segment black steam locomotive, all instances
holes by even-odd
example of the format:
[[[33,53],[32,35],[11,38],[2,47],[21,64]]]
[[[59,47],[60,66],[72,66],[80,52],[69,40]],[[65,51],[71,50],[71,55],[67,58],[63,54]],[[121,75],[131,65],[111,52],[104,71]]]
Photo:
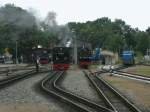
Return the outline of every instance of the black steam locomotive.
[[[88,67],[91,63],[91,52],[88,48],[82,47],[83,48],[78,48],[78,58],[79,66],[82,68],[88,68]]]
[[[71,58],[70,54],[72,53],[70,53],[71,51],[69,47],[54,47],[52,51],[52,55],[53,65],[53,70],[59,71],[60,70],[67,70],[68,69],[70,65]]]

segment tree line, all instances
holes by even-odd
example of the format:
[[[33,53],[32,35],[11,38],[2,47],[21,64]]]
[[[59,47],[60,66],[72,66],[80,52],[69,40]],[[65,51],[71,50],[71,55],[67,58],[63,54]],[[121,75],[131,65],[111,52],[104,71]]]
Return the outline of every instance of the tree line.
[[[32,11],[23,9],[14,5],[15,4],[7,4],[4,6],[0,7],[0,55],[2,55],[3,54],[5,50],[3,49],[8,48],[9,48],[9,50],[15,57],[16,45],[17,43],[18,51],[18,56],[20,56],[27,53],[28,52],[32,49],[38,47],[36,46],[41,45],[45,48],[49,48],[61,42],[61,41],[66,34],[67,36],[68,28],[65,26],[61,26],[57,25],[56,18],[56,13],[54,12],[49,12],[43,21],[37,18]]]
[[[74,22],[72,22],[68,23],[69,28],[74,32],[74,34],[78,39],[89,42],[91,43],[93,48],[97,47],[115,52],[121,53],[124,50],[133,50],[140,53],[145,54],[146,51],[149,47],[150,49],[150,28],[149,28],[145,31],[141,31],[137,28],[133,28],[129,25],[125,23],[126,22],[120,19],[116,19],[115,21],[110,21],[112,20],[107,17],[103,17],[93,21],[88,21],[84,23]]]
[[[38,45],[41,45],[46,48],[50,48],[56,45],[65,45],[65,42],[69,40],[73,35],[78,39],[84,42],[88,42],[91,43],[93,49],[97,47],[104,49],[110,50],[114,52],[119,52],[119,54],[122,50],[131,49],[137,51],[143,54],[144,54],[147,48],[150,48],[150,28],[149,28],[145,31],[141,31],[137,28],[133,28],[129,25],[126,24],[123,20],[119,19],[117,19],[114,21],[106,17],[100,18],[94,21],[88,21],[84,23],[74,22],[69,22],[68,24],[59,26],[56,21],[56,13],[54,12],[49,12],[44,20],[40,20],[36,17],[32,11],[23,9],[12,4],[7,4],[4,6],[0,7],[0,54],[3,54],[5,48],[9,48],[11,53],[15,55],[15,50],[16,44],[17,42],[18,51],[18,55],[22,55]]]

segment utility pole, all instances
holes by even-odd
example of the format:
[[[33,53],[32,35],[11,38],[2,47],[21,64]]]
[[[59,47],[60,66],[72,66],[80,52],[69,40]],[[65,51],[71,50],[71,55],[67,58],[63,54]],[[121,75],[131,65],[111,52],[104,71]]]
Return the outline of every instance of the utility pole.
[[[78,61],[77,56],[78,58],[77,53],[77,40],[75,35],[74,42],[74,56],[75,64],[78,64]]]
[[[16,63],[17,65],[18,63],[18,45],[17,44],[18,44],[16,39]]]
[[[73,33],[76,31],[72,30],[74,43],[74,64],[78,64],[78,60],[77,49],[77,42],[76,35]]]

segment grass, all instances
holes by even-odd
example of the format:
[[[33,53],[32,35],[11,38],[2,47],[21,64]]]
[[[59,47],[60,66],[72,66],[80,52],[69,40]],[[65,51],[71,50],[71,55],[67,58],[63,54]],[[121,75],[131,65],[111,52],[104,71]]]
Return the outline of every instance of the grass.
[[[135,73],[140,74],[144,76],[149,76],[150,78],[150,68],[138,68],[140,69],[136,69],[135,72]]]
[[[134,67],[134,68],[129,70],[129,72],[134,73],[141,75],[150,77],[150,67],[146,66],[138,66]]]

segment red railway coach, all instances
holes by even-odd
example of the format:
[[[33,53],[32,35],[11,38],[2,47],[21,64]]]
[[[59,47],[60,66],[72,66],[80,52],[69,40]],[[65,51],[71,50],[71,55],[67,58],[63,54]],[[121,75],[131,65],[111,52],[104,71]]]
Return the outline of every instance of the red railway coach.
[[[42,56],[40,57],[39,58],[39,63],[43,65],[44,64],[48,64],[49,63],[49,59],[48,56]]]
[[[66,47],[56,47],[54,48],[53,49],[52,53],[53,57],[52,55],[53,63],[53,70],[57,71],[68,70],[68,69],[70,65],[70,50],[71,52],[70,48]]]
[[[37,58],[39,62],[41,65],[48,64],[50,60],[49,56],[50,54],[50,49],[42,48],[35,48],[37,49],[33,49],[33,54],[34,54],[32,58]]]

